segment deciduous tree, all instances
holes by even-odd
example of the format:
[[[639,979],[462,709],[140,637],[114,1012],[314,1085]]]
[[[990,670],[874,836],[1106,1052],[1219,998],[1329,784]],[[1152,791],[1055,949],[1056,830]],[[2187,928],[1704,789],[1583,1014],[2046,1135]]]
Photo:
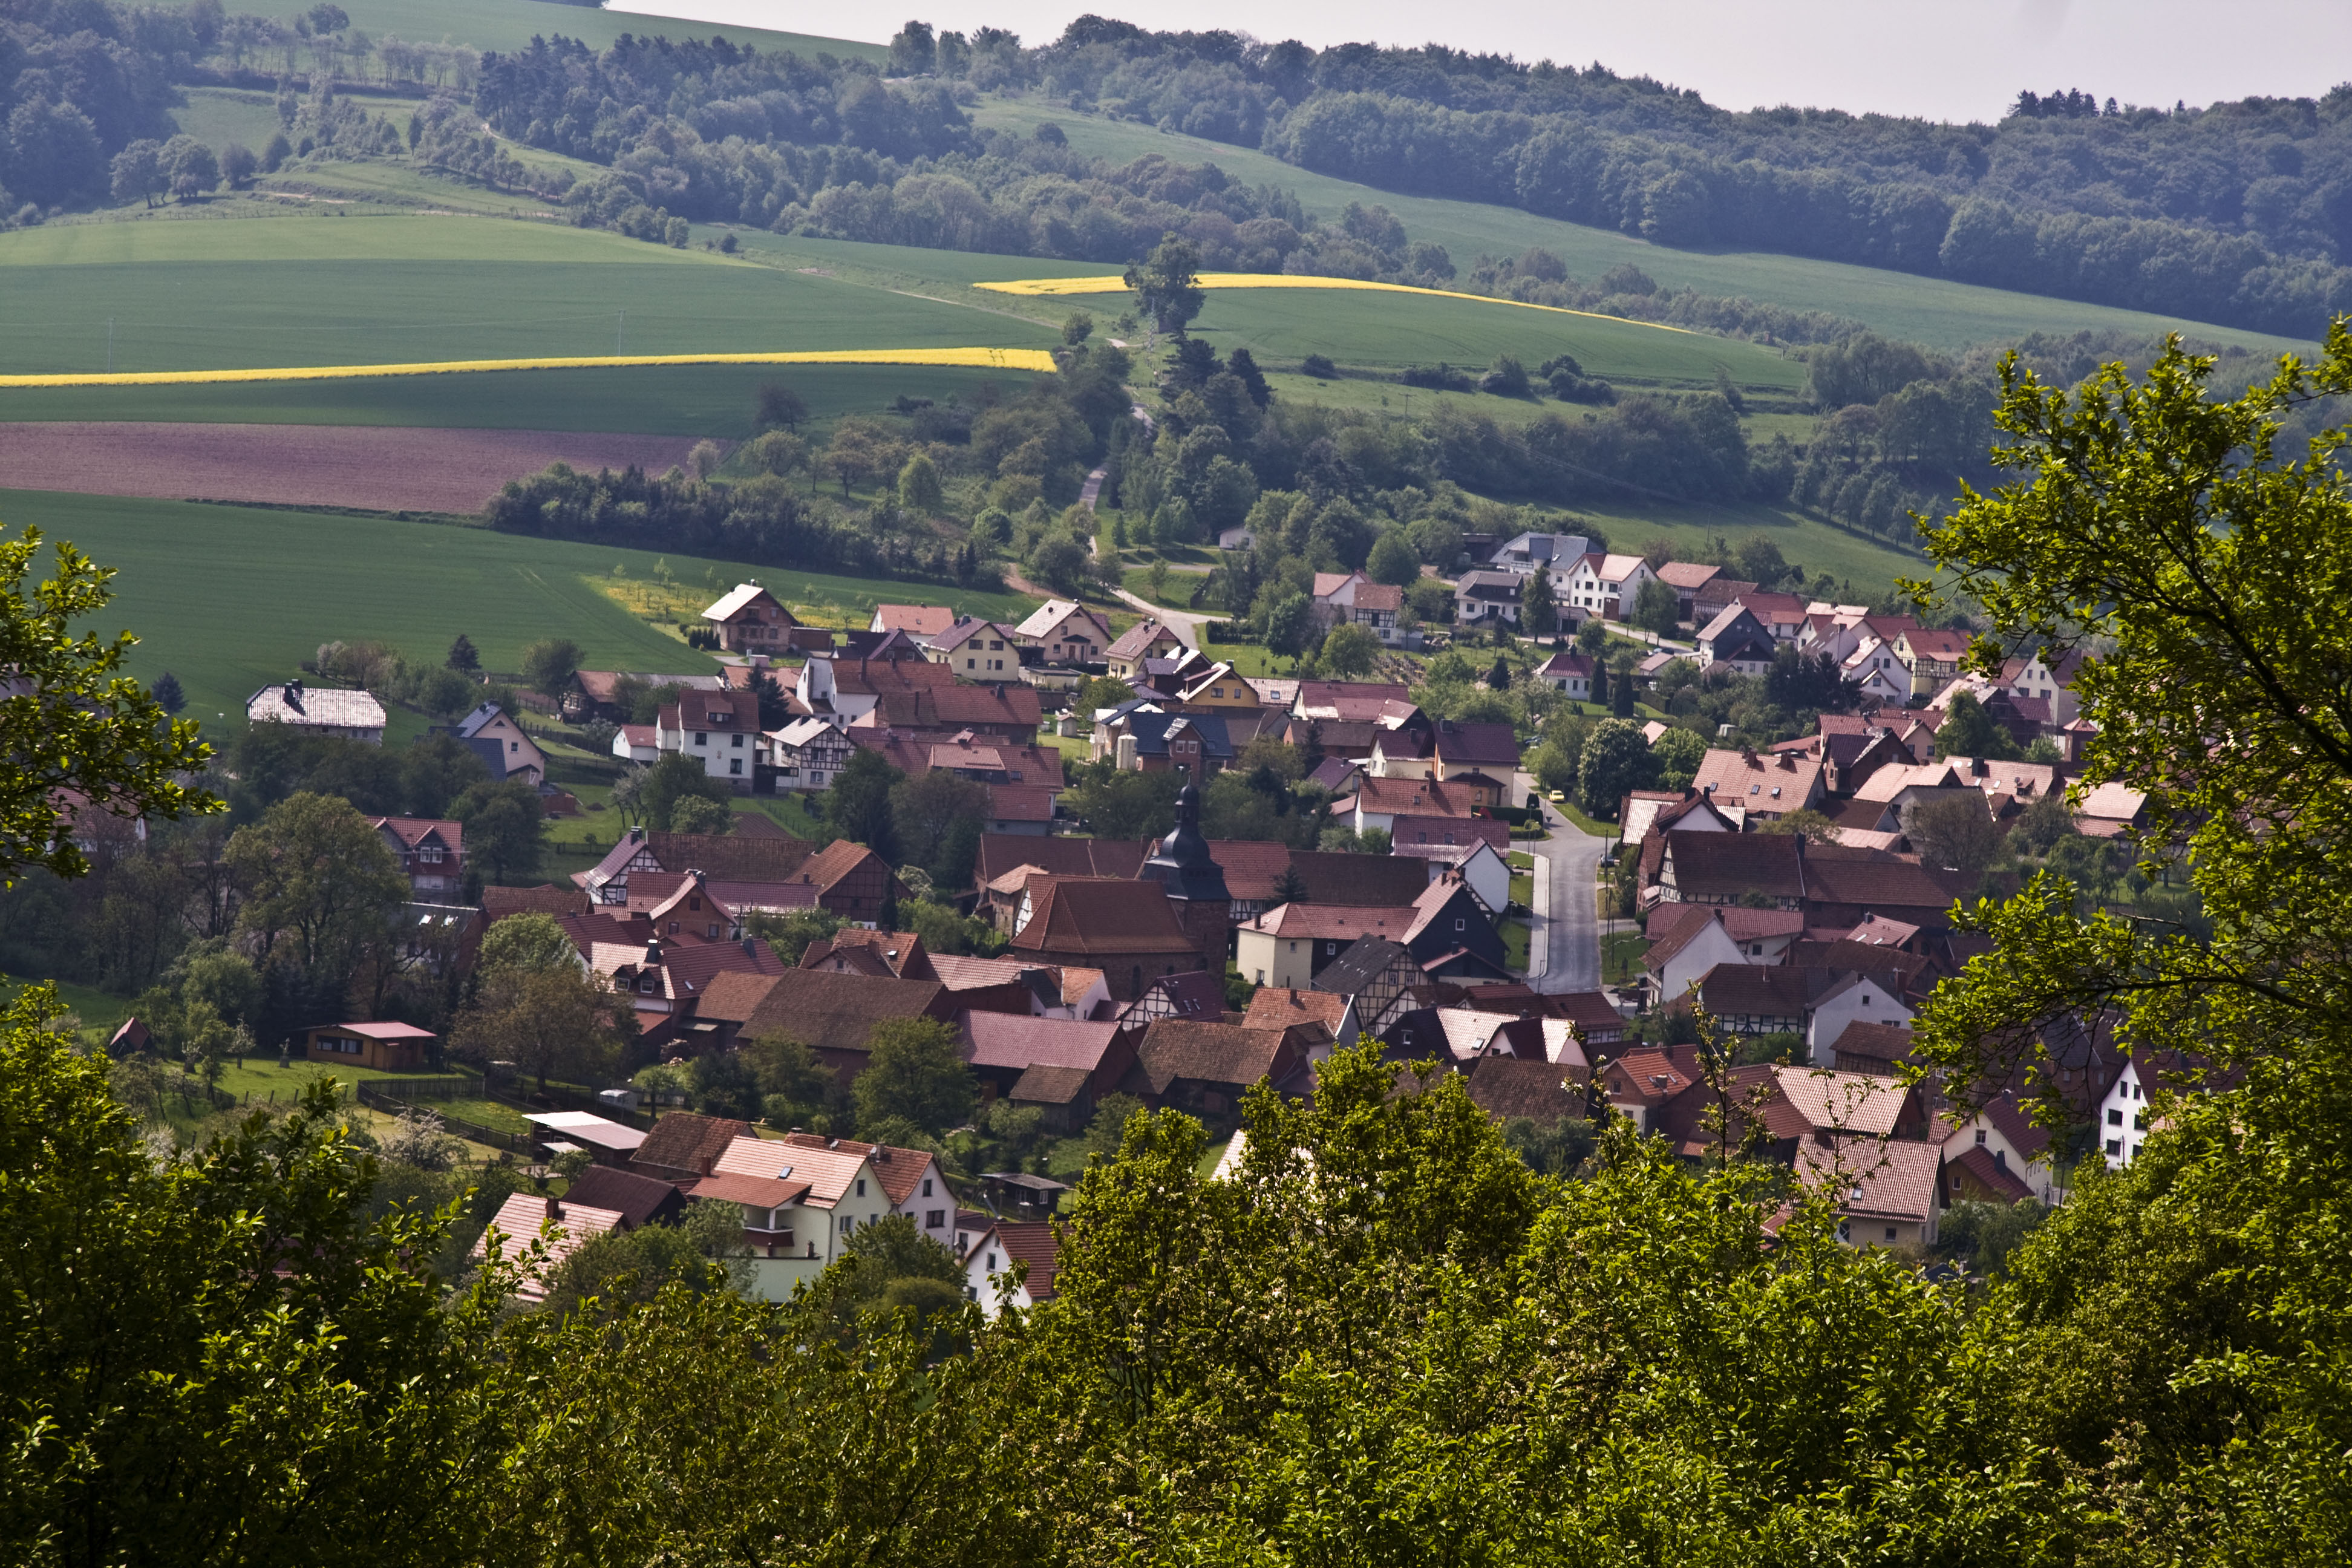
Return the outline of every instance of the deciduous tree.
[[[971,1068],[965,1064],[955,1027],[931,1018],[887,1019],[874,1026],[868,1037],[869,1062],[852,1085],[860,1129],[866,1129],[892,1119],[904,1119],[935,1137],[966,1122],[978,1098]]]

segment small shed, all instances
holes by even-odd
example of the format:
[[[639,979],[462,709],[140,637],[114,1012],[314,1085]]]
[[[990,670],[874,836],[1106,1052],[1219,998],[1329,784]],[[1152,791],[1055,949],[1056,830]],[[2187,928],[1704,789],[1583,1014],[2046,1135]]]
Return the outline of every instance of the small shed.
[[[310,1060],[390,1071],[411,1071],[425,1066],[428,1049],[436,1037],[431,1031],[397,1022],[359,1022],[315,1026],[306,1031],[306,1058]]]
[[[544,1131],[539,1141],[543,1146],[553,1148],[558,1138],[589,1149],[598,1164],[626,1164],[648,1134],[589,1112],[559,1111],[541,1113],[526,1113],[524,1118]]]
[[[987,1173],[982,1178],[989,1200],[1000,1214],[1009,1211],[1021,1215],[1050,1214],[1057,1207],[1061,1194],[1068,1190],[1066,1184],[1046,1177],[1021,1173]]]

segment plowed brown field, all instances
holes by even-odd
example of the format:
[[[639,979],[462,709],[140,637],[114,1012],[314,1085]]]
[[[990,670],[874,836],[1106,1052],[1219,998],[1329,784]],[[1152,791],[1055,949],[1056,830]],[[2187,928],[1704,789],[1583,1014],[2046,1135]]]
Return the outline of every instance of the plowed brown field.
[[[476,512],[509,479],[534,472],[559,459],[586,470],[637,465],[656,474],[686,460],[694,437],[516,430],[148,423],[0,423],[0,488],[133,496],[455,513]]]

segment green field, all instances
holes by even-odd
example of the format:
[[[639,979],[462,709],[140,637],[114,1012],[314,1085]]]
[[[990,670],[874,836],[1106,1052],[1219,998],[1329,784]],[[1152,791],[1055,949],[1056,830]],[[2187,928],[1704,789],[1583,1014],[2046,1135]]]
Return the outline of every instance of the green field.
[[[268,91],[215,88],[184,89],[182,104],[172,116],[181,132],[190,135],[217,150],[232,142],[240,142],[258,154],[282,125],[276,110],[276,94]]]
[[[216,722],[261,685],[286,679],[326,640],[375,638],[436,662],[460,631],[474,640],[490,668],[515,669],[526,644],[542,637],[565,636],[581,644],[587,667],[681,671],[715,667],[668,632],[635,616],[593,585],[621,568],[632,580],[647,581],[665,559],[678,583],[717,593],[753,576],[788,601],[863,618],[879,600],[945,603],[992,618],[1019,620],[1033,605],[1016,595],[992,595],[516,536],[450,526],[234,507],[29,491],[0,491],[0,526],[35,526],[119,569],[113,603],[87,628],[105,637],[130,627],[143,639],[129,658],[131,673],[149,682],[168,668],[181,679],[189,699],[188,716]]]
[[[635,241],[613,233],[468,217],[400,216],[334,220],[291,216],[274,222],[125,222],[27,230],[0,237],[0,369],[16,374],[102,369],[110,319],[114,322],[114,369],[127,371],[369,363],[553,355],[982,345],[1044,346],[1052,337],[1026,321],[890,294],[818,276]]]
[[[1009,389],[1028,382],[1030,373],[943,367],[862,365],[705,366],[506,372],[352,381],[253,383],[208,385],[0,389],[0,421],[159,421],[604,431],[740,439],[751,435],[757,390],[768,382],[788,384],[802,395],[819,425],[847,414],[882,412],[901,394],[976,404],[988,384]]]
[[[767,49],[790,49],[806,56],[826,51],[838,58],[887,58],[884,45],[631,13],[523,0],[355,0],[343,6],[354,27],[376,37],[390,32],[411,41],[462,43],[481,49],[512,49],[523,47],[535,36],[564,35],[603,48],[625,33],[681,38],[724,37],[739,44]]]
[[[1575,225],[1498,205],[1404,195],[1313,173],[1254,151],[1079,113],[1040,100],[990,98],[973,112],[978,123],[1026,131],[1047,120],[1060,125],[1076,150],[1124,162],[1153,153],[1185,163],[1213,162],[1241,181],[1290,188],[1315,216],[1334,218],[1349,201],[1385,205],[1402,220],[1412,240],[1442,243],[1465,274],[1480,253],[1508,257],[1539,245],[1561,258],[1573,276],[1591,282],[1619,263],[1633,262],[1669,289],[1690,287],[1706,295],[1747,297],[1795,309],[1825,310],[1863,320],[1882,331],[1948,351],[2037,331],[2120,330],[2143,335],[2175,330],[2270,352],[2307,352],[2310,345],[2289,339],[2137,311],[1994,289],[1892,271],[1767,253],[1671,249],[1604,229]]]
[[[1665,539],[1687,560],[1719,535],[1736,544],[1746,536],[1760,532],[1776,543],[1785,561],[1801,565],[1808,579],[1822,571],[1853,585],[1854,594],[1869,599],[1889,588],[1897,576],[1927,576],[1927,563],[1918,554],[1847,531],[1791,510],[1746,502],[1627,505],[1581,505],[1572,510],[1575,520],[1595,522],[1617,552],[1641,552],[1652,540]]]

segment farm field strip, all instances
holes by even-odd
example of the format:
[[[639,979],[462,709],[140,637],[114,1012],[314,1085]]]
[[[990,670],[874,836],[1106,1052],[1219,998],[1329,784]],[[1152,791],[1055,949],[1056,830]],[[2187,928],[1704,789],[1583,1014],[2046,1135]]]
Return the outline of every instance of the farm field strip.
[[[1470,301],[1482,305],[1508,307],[1614,322],[1693,337],[1709,336],[1664,323],[1635,321],[1604,314],[1497,297],[1365,279],[1307,275],[1211,272],[1197,275],[1198,285],[1208,289],[1311,289],[1384,292]],[[1122,277],[1040,279],[977,284],[979,289],[1030,296],[1055,296],[1127,292],[1129,287]]]
[[[624,584],[668,582],[714,599],[736,583],[754,577],[789,603],[833,606],[862,623],[877,602],[921,600],[992,619],[1021,619],[1034,606],[1031,599],[890,580],[868,580],[688,555],[509,534],[438,523],[52,491],[0,490],[0,527],[38,527],[48,541],[68,541],[116,572],[111,604],[78,627],[109,638],[127,626],[142,638],[126,660],[129,674],[147,683],[169,668],[187,689],[189,716],[219,729],[218,713],[241,725],[240,706],[259,685],[286,679],[326,640],[379,638],[427,663],[436,662],[458,633],[468,635],[490,668],[517,669],[525,646],[542,637],[566,637],[580,644],[587,668],[686,671],[717,668],[674,632],[632,614],[605,590]]]
[[[1051,354],[1042,350],[967,347],[962,348],[795,351],[789,352],[560,357],[310,366],[283,366],[184,371],[0,375],[0,390],[63,387],[215,384],[250,382],[341,380],[512,371],[655,367],[700,365],[867,364],[992,368],[1051,373],[1055,369]]]
[[[472,514],[509,479],[539,471],[559,459],[584,470],[636,467],[656,473],[684,463],[695,441],[691,437],[410,427],[93,422],[15,425],[0,443],[0,488],[107,495]]]

